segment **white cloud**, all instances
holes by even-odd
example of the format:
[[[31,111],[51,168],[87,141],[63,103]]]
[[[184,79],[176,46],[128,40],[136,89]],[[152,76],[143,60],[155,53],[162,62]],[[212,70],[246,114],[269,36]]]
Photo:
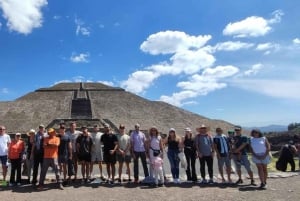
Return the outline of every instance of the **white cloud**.
[[[266,80],[236,80],[232,82],[236,87],[255,92],[269,96],[279,98],[300,100],[300,96],[298,92],[300,87],[300,81],[296,80],[270,80],[264,79]]]
[[[212,48],[217,51],[236,51],[242,49],[246,49],[250,48],[254,46],[254,44],[250,43],[246,43],[238,41],[228,41],[226,42],[216,44],[216,46]]]
[[[129,77],[128,80],[124,81],[121,82],[121,87],[125,88],[125,89],[134,93],[141,93],[151,85],[155,79],[156,79],[160,76],[158,74],[150,71],[137,71],[129,75]]]
[[[271,50],[273,49],[274,51],[278,51],[280,49],[280,45],[279,44],[271,43],[260,43],[262,44],[258,44],[256,48],[256,50],[261,51]]]
[[[70,79],[68,79],[57,81],[53,84],[55,85],[61,83],[79,82],[89,82],[87,83],[96,82],[100,83],[110,86],[115,86],[115,84],[113,82],[109,81],[93,81],[95,80],[88,78],[90,79],[85,78],[84,76],[78,75],[79,76],[75,76]]]
[[[129,75],[129,78],[121,83],[121,87],[124,87],[125,89],[134,93],[143,93],[148,88],[161,76],[165,76],[170,75],[174,76],[179,75],[182,80],[186,75],[190,76],[187,81],[178,82],[177,86],[182,90],[171,95],[162,95],[159,99],[174,105],[181,106],[187,104],[194,104],[195,102],[189,99],[194,98],[201,95],[205,95],[212,91],[226,87],[226,83],[219,81],[224,78],[232,76],[240,70],[236,67],[232,66],[219,66],[212,68],[213,65],[216,59],[212,54],[214,51],[212,46],[204,46],[211,38],[211,36],[191,36],[183,32],[175,31],[165,31],[150,35],[140,46],[141,50],[153,55],[164,54],[170,54],[169,59],[153,65],[144,68],[146,70],[140,70]],[[249,43],[235,42],[229,42],[217,45],[219,50],[235,50],[252,47],[254,45]]]
[[[295,38],[293,41],[293,43],[298,45],[299,43],[300,45],[300,39],[299,38]]]
[[[75,76],[70,79],[68,79],[57,81],[53,84],[55,85],[60,83],[64,83],[77,82],[88,82],[88,80],[83,76],[77,75],[79,76]]]
[[[54,20],[58,20],[61,19],[61,16],[57,15],[54,15],[53,18]]]
[[[214,56],[205,51],[201,49],[197,50],[182,50],[177,52],[172,56],[170,57],[170,61],[166,62],[166,61],[159,64],[157,64],[147,67],[147,69],[153,71],[157,73],[161,76],[170,74],[171,75],[178,75],[182,73],[187,74],[192,74],[196,73],[200,70],[212,66],[215,61],[215,60]]]
[[[114,25],[115,27],[119,27],[121,24],[119,22],[115,22]]]
[[[272,48],[272,43],[264,43],[262,44],[258,44],[256,48],[256,50],[262,51]]]
[[[269,25],[270,24],[279,23],[281,22],[281,17],[284,15],[283,11],[279,10],[275,10],[272,14],[272,18],[268,20]]]
[[[232,76],[240,71],[239,70],[237,67],[228,65],[229,66],[218,66],[214,68],[208,68],[204,70],[202,74],[203,76],[212,78],[216,79],[228,77]]]
[[[144,70],[139,70],[131,74],[127,80],[122,82],[122,87],[125,87],[126,90],[136,93],[141,93],[145,90],[152,85],[152,84],[158,77],[168,75],[178,75],[183,73],[186,75],[190,75],[198,72],[202,69],[212,66],[215,61],[215,59],[213,55],[209,53],[209,50],[204,48],[203,47],[212,36],[191,36],[183,32],[175,31],[165,31],[150,35],[147,40],[142,43],[140,47],[142,51],[149,53],[153,55],[162,54],[171,54],[168,60],[163,61],[157,64],[154,64],[145,68]],[[144,80],[146,76],[148,79]]]
[[[8,94],[9,92],[8,88],[2,88],[1,91],[2,94]]]
[[[182,91],[178,93],[173,93],[172,96],[166,96],[164,95],[160,97],[160,100],[176,106],[180,106],[188,104],[195,103],[190,101],[184,102],[184,101],[188,99],[193,98],[199,95],[196,92],[192,91],[185,90],[187,91]]]
[[[85,82],[86,80],[86,78],[82,76],[76,76],[71,79],[75,82]]]
[[[0,0],[0,8],[1,8],[3,12],[3,16],[7,21],[7,25],[9,29],[9,30],[18,32],[27,35],[25,34],[30,34],[34,28],[38,28],[42,26],[42,18],[43,18],[42,14],[41,9],[48,4],[47,0],[26,0],[28,1],[22,0]]]
[[[75,18],[76,30],[76,35],[78,35],[89,36],[90,34],[90,28],[85,26],[84,27],[85,23],[83,21],[77,18]]]
[[[224,78],[232,76],[237,73],[239,69],[233,66],[218,66],[214,68],[208,68],[203,71],[201,75],[198,74],[192,75],[188,81],[178,82],[177,86],[185,90],[191,90],[195,91],[199,95],[205,95],[210,92],[215,90],[218,89],[226,87],[226,84],[222,83],[217,83],[219,79]]]
[[[141,44],[140,49],[145,52],[149,53],[153,55],[164,54],[172,54],[182,50],[186,50],[195,48],[198,49],[203,46],[211,39],[211,35],[207,35],[191,36],[186,34],[186,33],[178,31],[172,31],[168,30],[168,31],[159,32],[151,35]]]
[[[253,65],[250,69],[244,72],[244,75],[248,76],[255,75],[260,71],[263,66],[261,63],[260,63]]]
[[[2,25],[1,21],[0,24],[0,30],[2,26]]]
[[[97,82],[110,86],[115,86],[115,84],[113,82],[109,81],[97,81]]]
[[[275,52],[279,50],[280,49],[280,45],[279,44],[271,43],[260,43],[262,44],[258,44],[255,50],[260,51],[264,51],[264,54],[267,55],[271,53],[271,52]]]
[[[201,95],[206,95],[211,92],[217,90],[227,87],[227,83],[219,82],[220,79],[232,76],[238,72],[238,68],[231,66],[218,66],[214,68],[208,68],[204,69],[201,75],[197,74],[191,76],[188,81],[183,81],[178,83],[177,86],[183,90],[179,92],[174,93],[170,96],[164,95],[160,97],[160,100],[164,101],[177,106],[181,106],[190,103],[189,99],[194,98]]]
[[[279,10],[272,12],[272,18],[268,20],[262,17],[256,16],[247,17],[246,19],[237,22],[231,23],[228,24],[223,31],[224,36],[225,35],[231,35],[235,37],[241,37],[239,38],[248,37],[256,37],[263,36],[269,33],[272,29],[271,24],[278,23],[281,21],[281,17],[283,14],[283,12]]]
[[[179,73],[183,72],[186,74],[193,74],[204,68],[209,67],[215,62],[215,60],[214,56],[206,52],[201,49],[198,50],[194,51],[189,50],[181,51],[180,51],[173,55],[170,59],[172,63],[172,66],[176,69],[178,69]]]
[[[191,90],[197,93],[198,97],[200,95],[205,95],[212,91],[223,88],[227,86],[225,83],[220,83],[215,79],[214,79],[196,74],[191,77],[189,81],[185,81],[181,82],[178,83],[177,86],[185,90]]]
[[[90,57],[89,53],[81,53],[76,55],[75,53],[72,53],[72,56],[70,58],[71,61],[75,63],[88,63],[89,61],[89,55]]]

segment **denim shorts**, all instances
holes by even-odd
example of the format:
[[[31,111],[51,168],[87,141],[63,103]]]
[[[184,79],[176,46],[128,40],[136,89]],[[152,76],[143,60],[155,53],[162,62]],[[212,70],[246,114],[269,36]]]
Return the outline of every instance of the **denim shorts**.
[[[252,156],[252,161],[256,164],[262,164],[266,165],[270,163],[271,161],[271,159],[269,155],[268,155],[263,159],[259,159],[254,156]]]
[[[233,159],[237,170],[241,170],[241,166],[243,165],[248,172],[251,171],[250,160],[249,162],[248,155],[241,155],[241,159],[242,160],[238,161],[238,157],[237,155],[233,155]]]
[[[2,166],[7,166],[7,164],[8,156],[6,155],[2,156],[0,156],[0,158]]]

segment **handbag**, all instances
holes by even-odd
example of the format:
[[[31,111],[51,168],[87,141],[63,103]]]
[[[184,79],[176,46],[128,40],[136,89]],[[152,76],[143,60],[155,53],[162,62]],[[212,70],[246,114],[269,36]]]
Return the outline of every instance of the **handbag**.
[[[179,152],[178,157],[180,161],[181,165],[181,169],[182,168],[186,169],[187,167],[187,163],[186,158],[183,152]]]
[[[150,147],[151,148],[153,152],[153,156],[155,157],[159,155],[160,154],[160,150],[152,149],[154,148]]]

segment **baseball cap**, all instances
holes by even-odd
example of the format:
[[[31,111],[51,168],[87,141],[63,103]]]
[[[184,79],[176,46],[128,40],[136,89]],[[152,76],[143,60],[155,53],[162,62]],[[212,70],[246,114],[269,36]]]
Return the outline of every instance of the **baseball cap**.
[[[242,127],[238,125],[237,124],[234,128],[235,131],[239,131],[242,130]]]

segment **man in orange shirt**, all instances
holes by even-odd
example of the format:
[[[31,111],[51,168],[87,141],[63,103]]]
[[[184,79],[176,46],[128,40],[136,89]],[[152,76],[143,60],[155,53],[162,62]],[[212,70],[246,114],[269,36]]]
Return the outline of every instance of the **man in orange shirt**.
[[[50,165],[52,167],[55,173],[57,182],[59,189],[63,190],[63,186],[62,185],[59,177],[58,164],[58,159],[57,161],[58,155],[58,147],[60,144],[60,138],[56,137],[56,132],[53,128],[49,128],[51,129],[48,129],[48,137],[44,138],[43,144],[44,150],[44,155],[43,164],[40,176],[39,184],[38,189],[41,190],[43,189],[44,182],[46,175],[47,171]]]
[[[22,140],[21,139],[21,133],[16,133],[15,135],[15,139],[9,144],[8,155],[9,160],[10,158],[11,164],[11,170],[10,181],[9,186],[12,186],[16,184],[19,185],[21,185],[21,167],[23,156],[25,149],[24,141]],[[15,181],[15,173],[17,170],[17,178]]]

